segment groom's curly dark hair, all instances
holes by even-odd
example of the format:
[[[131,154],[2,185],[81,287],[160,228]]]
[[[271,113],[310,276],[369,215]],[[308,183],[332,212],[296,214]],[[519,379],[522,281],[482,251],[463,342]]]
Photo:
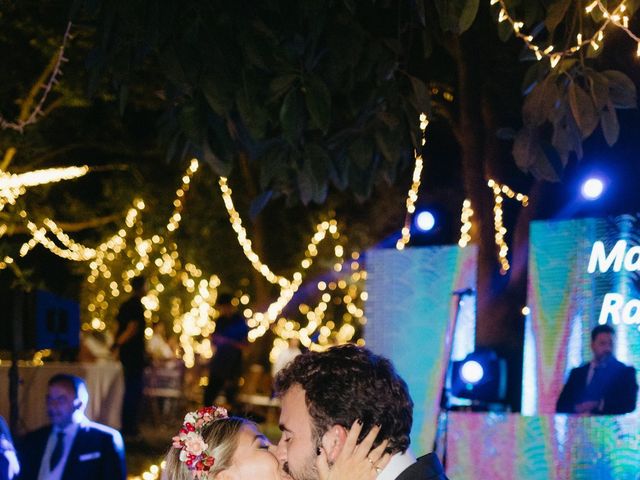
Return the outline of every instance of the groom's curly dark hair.
[[[413,403],[404,380],[398,375],[390,361],[367,350],[351,344],[333,347],[323,352],[310,352],[298,356],[275,377],[275,395],[281,397],[291,388],[297,385],[301,386],[305,393],[306,404],[313,423],[313,431],[316,442],[334,425],[340,425],[348,429],[356,419],[361,419],[364,425],[359,439],[362,440],[374,424],[378,424],[382,427],[374,445],[385,439],[389,440],[387,451],[391,453],[405,452],[409,445],[413,414]]]

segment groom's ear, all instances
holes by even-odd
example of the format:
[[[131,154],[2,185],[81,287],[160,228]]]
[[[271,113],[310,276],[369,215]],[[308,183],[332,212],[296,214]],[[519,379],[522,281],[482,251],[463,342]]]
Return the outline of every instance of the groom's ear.
[[[345,443],[348,433],[347,429],[340,425],[334,425],[322,436],[322,446],[326,453],[329,463],[335,462]]]

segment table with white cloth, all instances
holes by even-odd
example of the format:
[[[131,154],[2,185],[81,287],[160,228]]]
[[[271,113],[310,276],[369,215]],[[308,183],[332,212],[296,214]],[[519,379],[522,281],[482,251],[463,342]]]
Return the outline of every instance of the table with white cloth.
[[[86,411],[87,417],[94,421],[105,424],[117,429],[121,428],[121,413],[124,390],[124,379],[121,363],[112,361],[91,363],[68,363],[56,362],[35,366],[20,363],[18,367],[19,377],[18,403],[20,418],[18,425],[18,433],[22,434],[40,427],[49,423],[46,411],[45,399],[47,394],[47,382],[55,374],[64,373],[79,376],[85,380],[89,394],[89,401]],[[0,367],[0,414],[8,420],[10,411],[9,400],[9,376],[10,362],[1,362]]]

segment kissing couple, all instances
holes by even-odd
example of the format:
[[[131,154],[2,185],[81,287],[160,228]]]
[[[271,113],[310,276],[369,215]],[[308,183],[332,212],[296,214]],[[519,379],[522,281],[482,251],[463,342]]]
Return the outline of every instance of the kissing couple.
[[[415,458],[408,448],[413,416],[413,403],[406,384],[399,376],[389,360],[351,343],[319,352],[309,352],[298,356],[275,377],[275,392],[281,401],[280,429],[283,433],[277,446],[271,445],[251,421],[235,417],[228,417],[225,409],[218,407],[205,407],[188,415],[166,458],[165,478],[175,480],[341,480],[448,480],[438,459],[434,453]]]

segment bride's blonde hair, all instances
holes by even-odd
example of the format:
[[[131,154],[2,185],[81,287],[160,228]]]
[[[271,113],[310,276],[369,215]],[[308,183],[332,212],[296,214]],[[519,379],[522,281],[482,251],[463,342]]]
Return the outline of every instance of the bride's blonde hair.
[[[243,426],[250,426],[254,424],[247,420],[236,417],[228,417],[215,420],[202,427],[201,435],[208,448],[209,453],[215,460],[206,477],[207,480],[214,480],[217,474],[231,466],[233,456],[237,447],[238,441],[238,434]],[[170,480],[193,480],[194,476],[193,471],[189,470],[186,464],[180,460],[180,448],[172,447],[169,451],[165,459],[166,463],[163,478]]]

